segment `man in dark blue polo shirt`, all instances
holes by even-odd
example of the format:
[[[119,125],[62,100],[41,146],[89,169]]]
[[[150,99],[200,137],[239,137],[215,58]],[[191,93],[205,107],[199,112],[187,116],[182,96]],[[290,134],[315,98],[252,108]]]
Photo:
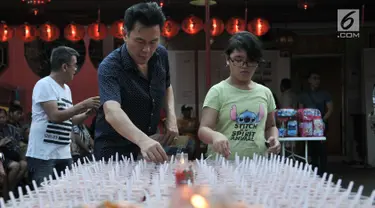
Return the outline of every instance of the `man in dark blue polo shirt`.
[[[310,87],[308,90],[302,93],[299,98],[299,108],[312,108],[317,109],[321,112],[323,120],[325,124],[326,128],[325,137],[327,132],[328,124],[328,120],[333,112],[333,104],[331,96],[328,92],[320,88],[320,75],[316,72],[311,71],[308,76],[308,80]],[[327,152],[325,142],[315,141],[311,141],[309,144],[312,162],[311,163],[314,167],[318,167],[318,174],[322,175],[326,172],[327,164]]]
[[[100,96],[102,106],[98,111],[96,123],[94,155],[98,159],[104,158],[106,161],[117,153],[121,156],[129,157],[131,152],[136,159],[140,150],[145,158],[151,161],[160,162],[166,160],[167,156],[161,144],[149,137],[156,133],[161,109],[164,103],[167,115],[166,126],[167,132],[162,143],[170,143],[178,134],[177,121],[175,113],[173,91],[170,82],[168,55],[166,49],[159,44],[161,31],[165,21],[165,17],[160,7],[155,3],[139,3],[127,9],[125,13],[124,24],[125,44],[108,55],[99,66],[98,73]]]

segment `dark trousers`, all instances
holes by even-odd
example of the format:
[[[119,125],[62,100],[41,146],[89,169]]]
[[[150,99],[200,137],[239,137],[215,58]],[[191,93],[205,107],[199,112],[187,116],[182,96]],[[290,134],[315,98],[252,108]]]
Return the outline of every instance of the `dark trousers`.
[[[100,160],[104,159],[104,161],[108,162],[108,160],[112,157],[114,161],[117,153],[119,158],[117,159],[122,160],[123,156],[125,158],[130,158],[131,153],[133,156],[134,160],[136,160],[140,151],[139,147],[138,146],[134,144],[130,144],[123,146],[124,145],[118,146],[108,146],[104,145],[105,141],[104,142],[100,141],[95,141],[94,148],[94,155],[96,160]]]
[[[313,167],[313,168],[317,167],[318,169],[318,175],[322,176],[326,171],[327,173],[327,161],[328,159],[326,146],[326,142],[318,141],[310,141],[309,144],[309,151],[311,158],[311,164]]]
[[[67,167],[70,169],[72,164],[72,159],[57,159],[43,160],[35,158],[27,157],[28,168],[29,176],[31,180],[34,180],[39,187],[44,180],[44,178],[49,179],[49,175],[52,175],[53,179],[55,179],[55,175],[54,174],[53,169],[56,169],[59,177],[63,171],[65,171]]]

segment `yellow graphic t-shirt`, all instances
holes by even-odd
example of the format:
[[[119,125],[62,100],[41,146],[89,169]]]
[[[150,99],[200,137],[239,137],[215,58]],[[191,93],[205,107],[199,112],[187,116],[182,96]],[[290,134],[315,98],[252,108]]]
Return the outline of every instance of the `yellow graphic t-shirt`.
[[[218,110],[218,118],[215,130],[223,134],[228,138],[232,154],[230,155],[229,159],[234,159],[235,153],[242,157],[243,156],[252,157],[254,153],[262,156],[266,152],[265,137],[265,126],[268,113],[273,112],[276,108],[275,102],[272,93],[269,88],[259,84],[255,85],[254,89],[250,90],[245,90],[239,89],[231,85],[225,80],[212,87],[207,94],[202,108],[207,107]],[[208,154],[213,154],[212,146],[210,144],[208,150]]]

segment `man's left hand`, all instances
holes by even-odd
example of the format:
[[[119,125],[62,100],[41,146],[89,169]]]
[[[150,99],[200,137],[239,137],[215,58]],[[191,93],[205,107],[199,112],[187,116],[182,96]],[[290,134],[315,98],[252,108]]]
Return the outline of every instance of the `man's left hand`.
[[[270,146],[267,151],[270,153],[276,154],[280,153],[281,147],[280,143],[278,139],[272,136],[268,138],[267,142],[269,145]]]
[[[179,134],[177,123],[177,119],[175,118],[167,118],[165,122],[166,131],[165,136],[166,144],[168,145],[172,143],[173,141]]]

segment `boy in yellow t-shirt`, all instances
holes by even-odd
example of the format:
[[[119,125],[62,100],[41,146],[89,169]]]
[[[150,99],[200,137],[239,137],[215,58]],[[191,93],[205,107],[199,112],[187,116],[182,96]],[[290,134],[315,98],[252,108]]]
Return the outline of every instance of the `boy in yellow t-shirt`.
[[[262,53],[261,44],[257,37],[246,31],[237,33],[230,38],[228,46],[225,52],[227,57],[227,64],[230,70],[230,77],[212,87],[207,94],[203,106],[202,117],[198,135],[203,142],[209,144],[208,153],[217,152],[230,159],[234,159],[235,152],[240,156],[247,156],[252,157],[254,153],[261,155],[265,154],[266,152],[279,153],[280,149],[280,144],[278,140],[278,131],[275,124],[274,112],[276,108],[275,102],[272,93],[269,88],[252,81],[252,77],[259,63],[262,59]],[[267,144],[270,146],[267,150]]]
[[[237,152],[239,156],[251,156],[255,153],[262,155],[266,152],[265,128],[266,124],[267,114],[273,112],[275,108],[275,103],[271,91],[267,88],[254,82],[254,87],[251,91],[239,89],[230,85],[226,79],[211,88],[206,96],[204,104],[204,108],[208,108],[215,109],[218,113],[218,118],[215,130],[223,134],[228,139],[231,152],[236,153]],[[213,153],[212,145],[209,145],[208,154]],[[230,154],[230,158],[233,159],[234,154]]]

